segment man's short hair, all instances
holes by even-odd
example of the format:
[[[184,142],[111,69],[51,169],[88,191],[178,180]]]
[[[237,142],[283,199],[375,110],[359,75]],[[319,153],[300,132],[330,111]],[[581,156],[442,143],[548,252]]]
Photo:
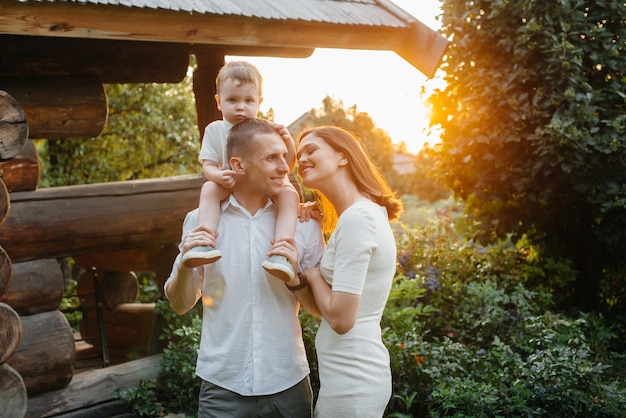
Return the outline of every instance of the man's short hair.
[[[269,134],[274,133],[278,134],[272,123],[264,119],[254,118],[250,119],[247,119],[234,125],[230,130],[227,141],[227,156],[229,160],[233,157],[238,157],[245,158],[253,154],[254,141],[252,141],[252,137],[256,134]]]

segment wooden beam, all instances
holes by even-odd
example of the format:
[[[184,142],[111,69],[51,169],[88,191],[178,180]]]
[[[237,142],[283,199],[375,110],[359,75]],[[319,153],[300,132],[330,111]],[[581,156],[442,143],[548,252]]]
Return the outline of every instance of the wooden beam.
[[[28,411],[26,417],[44,417],[68,414],[73,411],[77,413],[90,407],[104,404],[114,399],[112,393],[116,390],[124,391],[138,386],[140,380],[147,380],[156,378],[161,370],[160,363],[163,356],[159,354],[107,368],[91,370],[75,375],[69,385],[63,389],[40,394],[29,397],[28,402]]]
[[[59,309],[64,291],[64,280],[60,265],[56,259],[42,259],[24,263],[16,263],[12,265],[13,271],[11,284],[5,293],[0,296],[0,302],[8,304],[20,315],[30,315]]]
[[[4,78],[0,79],[0,89],[10,94],[19,104],[25,113],[28,124],[28,138],[37,139],[89,138],[98,136],[105,127],[108,116],[108,103],[106,93],[101,82],[96,77],[40,77],[26,79]]]
[[[189,62],[189,44],[178,44],[116,40],[90,39],[79,39],[62,37],[8,35],[0,35],[0,49],[2,56],[0,63],[0,77],[65,76],[94,76],[103,84],[155,82],[159,83],[178,83],[185,77]]]
[[[181,235],[182,223],[187,212],[197,207],[200,189],[204,179],[200,174],[165,178],[49,188],[30,192],[18,192],[10,194],[11,210],[8,217],[0,227],[0,245],[14,263],[42,258],[53,258],[178,243]]]
[[[180,12],[166,10],[66,2],[62,3],[28,2],[1,2],[0,7],[0,33],[5,33],[42,36],[171,42],[202,44],[291,48],[329,48],[404,51],[413,47],[423,56],[408,55],[411,59],[410,63],[428,76],[441,60],[440,49],[427,49],[439,45],[429,40],[440,35],[426,26],[420,26],[420,30],[414,31],[413,27],[376,27],[361,25],[343,25],[291,20],[280,21],[256,18]]]

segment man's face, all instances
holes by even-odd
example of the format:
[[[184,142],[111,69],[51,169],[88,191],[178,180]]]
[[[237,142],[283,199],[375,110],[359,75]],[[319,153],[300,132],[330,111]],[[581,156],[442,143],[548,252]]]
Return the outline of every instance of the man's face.
[[[254,142],[252,147],[253,151],[252,155],[242,158],[246,174],[246,181],[249,187],[260,194],[267,195],[275,195],[280,193],[284,184],[285,177],[289,170],[286,160],[287,150],[285,143],[277,132],[272,133],[262,133],[256,134],[249,140]]]
[[[231,79],[226,79],[220,86],[220,90],[216,97],[217,107],[222,113],[223,118],[233,125],[238,123],[245,119],[256,118],[262,99],[260,96],[258,88],[252,83],[242,84],[237,80]]]

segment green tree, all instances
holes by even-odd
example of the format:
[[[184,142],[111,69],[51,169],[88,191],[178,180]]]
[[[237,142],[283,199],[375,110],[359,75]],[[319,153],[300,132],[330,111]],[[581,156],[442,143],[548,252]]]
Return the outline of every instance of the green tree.
[[[345,109],[342,101],[336,101],[327,95],[323,100],[323,108],[311,110],[311,121],[308,123],[314,126],[331,125],[338,126],[348,130],[360,138],[366,151],[374,163],[384,176],[390,179],[395,173],[393,166],[393,146],[392,141],[387,132],[377,127],[367,112],[358,112],[356,104],[347,109]]]
[[[612,0],[509,1],[505,0],[444,0],[441,30],[451,41],[444,67],[447,86],[433,94],[430,101],[434,109],[431,123],[444,129],[437,150],[438,174],[455,196],[465,200],[468,214],[478,226],[477,237],[485,241],[512,233],[514,239],[527,235],[542,246],[548,254],[572,260],[578,272],[575,305],[584,308],[594,307],[603,272],[623,273],[626,254],[626,80],[625,73],[626,3]]]
[[[42,186],[46,187],[151,178],[193,173],[200,173],[200,166],[197,160],[200,142],[196,121],[195,103],[190,79],[186,78],[183,82],[176,84],[119,84],[106,86],[109,105],[109,116],[107,126],[100,136],[92,138],[37,141],[42,161]]]

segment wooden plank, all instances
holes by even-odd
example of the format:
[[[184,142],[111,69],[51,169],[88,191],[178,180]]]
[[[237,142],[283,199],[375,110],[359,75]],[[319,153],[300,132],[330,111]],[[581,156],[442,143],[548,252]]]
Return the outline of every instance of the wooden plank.
[[[412,65],[417,68],[425,75],[430,78],[433,77],[447,49],[449,44],[448,40],[421,22],[417,21],[413,25],[410,32],[402,43],[393,49],[394,51]]]
[[[140,380],[146,380],[156,378],[160,370],[160,362],[163,356],[159,354],[122,364],[101,369],[95,369],[75,375],[69,385],[62,389],[36,395],[29,397],[26,417],[46,417],[66,414],[71,411],[76,411],[107,402],[113,399],[112,392],[116,390],[127,390],[137,386]]]
[[[180,241],[182,221],[188,211],[197,207],[200,188],[205,179],[200,175],[187,175],[164,178],[49,188],[30,192],[17,192],[10,195],[12,208],[6,220],[0,227],[0,244],[13,262],[115,251],[176,243]]]
[[[57,77],[56,76],[23,79],[13,78],[0,78],[0,89],[10,94],[19,104],[26,115],[28,122],[28,137],[33,138],[53,139],[72,138],[86,138],[98,136],[105,127],[108,116],[108,105],[106,93],[101,82],[96,77]]]
[[[404,51],[412,48],[416,50],[409,62],[425,74],[430,74],[439,64],[441,57],[436,51],[422,50],[423,45],[427,48],[438,46],[430,38],[441,36],[423,24],[416,32],[413,27],[379,27],[331,24],[298,20],[281,21],[235,16],[184,13],[159,9],[116,7],[87,4],[61,3],[0,3],[0,30],[5,33],[45,36],[174,42],[198,44],[299,48],[329,48]]]

